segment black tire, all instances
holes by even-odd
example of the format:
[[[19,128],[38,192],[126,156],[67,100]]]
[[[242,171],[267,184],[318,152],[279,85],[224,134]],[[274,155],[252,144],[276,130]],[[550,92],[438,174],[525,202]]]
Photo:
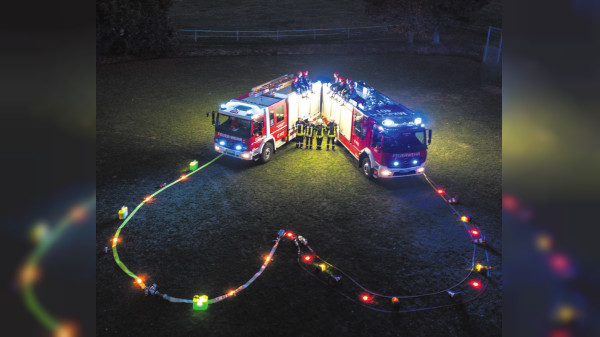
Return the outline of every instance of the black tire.
[[[370,160],[368,156],[366,156],[362,159],[360,167],[363,173],[367,178],[372,178],[373,176],[373,168],[372,168]]]
[[[272,143],[269,142],[264,145],[262,152],[260,156],[260,159],[262,163],[267,163],[271,158],[274,152],[273,146]]]

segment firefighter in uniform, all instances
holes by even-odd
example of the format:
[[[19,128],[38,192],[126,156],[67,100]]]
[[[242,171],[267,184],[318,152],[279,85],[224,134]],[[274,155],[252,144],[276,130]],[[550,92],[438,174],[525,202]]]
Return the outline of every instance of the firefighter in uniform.
[[[318,118],[317,124],[314,128],[314,133],[316,137],[317,142],[317,146],[316,148],[317,150],[321,150],[321,146],[324,135],[325,137],[326,131],[326,127],[323,123],[322,119]]]
[[[309,77],[309,73],[308,70],[305,70],[303,76],[303,83],[307,91],[310,91],[312,94],[312,82]]]
[[[303,140],[305,131],[305,124],[301,117],[298,117],[298,120],[296,124],[296,148],[302,148],[303,144]]]
[[[313,140],[314,136],[315,127],[314,123],[308,122],[306,123],[305,142],[305,149],[312,149]]]
[[[338,80],[339,81],[332,86],[332,91],[335,93],[339,93],[340,91],[343,87],[345,83],[344,82],[344,77],[340,76],[337,78]]]
[[[300,85],[298,77],[294,77],[292,87],[295,92],[300,95],[302,92],[301,83]]]
[[[331,143],[332,149],[334,152],[335,150],[335,142],[337,134],[337,123],[336,125],[335,120],[332,116],[330,120],[330,121],[327,125],[326,132],[327,130],[327,142],[326,149],[328,152],[330,143]]]
[[[302,71],[298,71],[297,74],[298,80],[298,84],[300,88],[301,92],[303,96],[306,94],[307,88],[305,84],[304,76]]]

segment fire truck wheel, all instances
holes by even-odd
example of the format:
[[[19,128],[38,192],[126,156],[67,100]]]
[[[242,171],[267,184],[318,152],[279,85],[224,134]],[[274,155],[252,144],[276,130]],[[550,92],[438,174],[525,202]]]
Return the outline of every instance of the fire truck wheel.
[[[261,156],[261,161],[264,163],[268,162],[271,158],[273,153],[273,147],[272,143],[269,142],[264,145],[263,150]]]
[[[373,173],[370,160],[368,157],[364,157],[362,160],[361,165],[362,171],[363,169],[363,174],[368,178],[372,178],[373,174]]]

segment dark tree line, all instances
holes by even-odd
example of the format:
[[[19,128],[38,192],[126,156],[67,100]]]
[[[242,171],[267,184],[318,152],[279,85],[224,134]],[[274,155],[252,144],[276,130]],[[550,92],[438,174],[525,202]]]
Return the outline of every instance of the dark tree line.
[[[110,56],[124,56],[128,55],[137,56],[165,56],[171,50],[174,40],[174,31],[168,20],[168,11],[174,0],[96,0],[96,45],[97,55]]]

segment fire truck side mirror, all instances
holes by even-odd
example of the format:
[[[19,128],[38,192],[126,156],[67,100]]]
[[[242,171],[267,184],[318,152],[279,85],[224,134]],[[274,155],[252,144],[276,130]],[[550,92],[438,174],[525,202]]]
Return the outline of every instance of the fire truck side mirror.
[[[428,145],[432,144],[431,143],[432,137],[432,129],[429,129],[428,132]]]

